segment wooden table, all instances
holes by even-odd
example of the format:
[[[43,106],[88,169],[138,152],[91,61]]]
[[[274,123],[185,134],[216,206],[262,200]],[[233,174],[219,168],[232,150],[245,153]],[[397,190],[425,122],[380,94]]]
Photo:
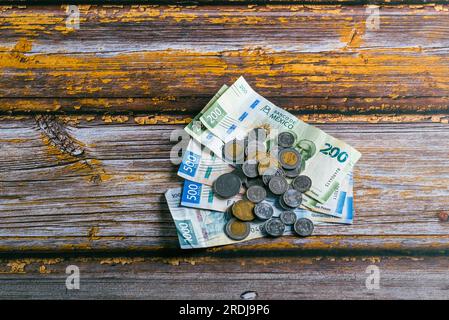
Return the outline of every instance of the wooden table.
[[[185,298],[240,299],[243,292],[254,291],[259,299],[356,298],[448,298],[449,222],[440,221],[449,204],[448,108],[449,104],[449,5],[437,4],[380,3],[380,26],[372,25],[376,10],[360,1],[321,5],[319,0],[289,5],[276,0],[266,2],[232,1],[218,5],[202,0],[197,4],[135,5],[123,0],[123,5],[79,5],[79,29],[67,22],[66,6],[58,4],[39,6],[36,1],[6,1],[0,10],[0,298],[147,298],[166,299]],[[298,116],[356,147],[363,155],[355,170],[355,223],[351,226],[319,227],[311,238],[284,237],[279,239],[262,239],[239,244],[202,250],[180,251],[175,229],[163,197],[165,189],[182,185],[175,166],[169,159],[171,130],[183,128],[224,83],[231,83],[241,74],[264,96]],[[78,265],[81,275],[81,290],[65,290],[66,266]],[[370,290],[365,286],[370,264],[380,268],[380,290]],[[73,145],[85,152],[81,155],[71,149]],[[42,123],[48,123],[50,130],[42,130]],[[66,130],[69,136],[57,133]]]

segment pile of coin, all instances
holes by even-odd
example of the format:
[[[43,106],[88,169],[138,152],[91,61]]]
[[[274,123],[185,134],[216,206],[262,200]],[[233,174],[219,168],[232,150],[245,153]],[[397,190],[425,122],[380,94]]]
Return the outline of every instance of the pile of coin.
[[[297,219],[294,210],[300,206],[302,201],[302,194],[310,189],[312,182],[309,177],[301,174],[304,168],[304,162],[299,151],[293,147],[296,139],[293,133],[287,131],[279,134],[274,141],[267,139],[267,132],[262,128],[256,128],[249,132],[248,136],[241,140],[235,139],[225,144],[223,148],[223,158],[235,166],[235,171],[223,174],[216,179],[213,185],[214,192],[217,196],[226,199],[231,198],[245,190],[244,198],[233,203],[228,209],[228,213],[232,215],[225,228],[225,232],[230,239],[237,240],[243,240],[250,234],[250,222],[255,220],[264,221],[263,230],[268,236],[277,237],[283,234],[287,225],[293,225],[293,230],[300,236],[304,237],[312,234],[314,226],[312,221],[305,218]],[[278,217],[273,217],[274,209],[269,203],[262,201],[269,197],[275,199],[283,210]]]

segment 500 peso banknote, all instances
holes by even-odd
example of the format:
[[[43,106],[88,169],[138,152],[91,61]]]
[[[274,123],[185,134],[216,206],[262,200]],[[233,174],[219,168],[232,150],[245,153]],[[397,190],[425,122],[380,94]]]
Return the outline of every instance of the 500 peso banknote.
[[[344,142],[329,135],[323,131],[298,119],[288,112],[276,106],[253,90],[242,76],[233,85],[220,95],[202,114],[199,119],[209,131],[223,142],[227,142],[235,138],[243,138],[254,127],[264,127],[269,130],[286,131],[292,132],[296,136],[295,146],[306,161],[305,169],[303,173],[312,179],[312,187],[306,194],[321,203],[326,202],[339,186],[361,156],[360,152]]]
[[[182,178],[203,184],[211,186],[217,177],[225,173],[233,171],[234,168],[215,155],[215,153],[201,145],[198,141],[191,138],[185,150],[183,157],[177,173]]]

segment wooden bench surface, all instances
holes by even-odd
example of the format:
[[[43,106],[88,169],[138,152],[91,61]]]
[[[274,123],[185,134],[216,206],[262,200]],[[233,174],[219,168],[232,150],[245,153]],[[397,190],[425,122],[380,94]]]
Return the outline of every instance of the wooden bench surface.
[[[135,5],[125,1],[119,5],[80,5],[80,29],[66,29],[66,5],[37,5],[32,1],[0,6],[0,214],[0,297],[111,298],[239,298],[244,291],[255,290],[260,298],[334,298],[338,292],[342,298],[448,298],[445,273],[449,248],[449,222],[441,222],[438,216],[449,206],[449,158],[446,146],[449,136],[449,65],[448,4],[381,4],[379,30],[366,28],[367,7],[360,3],[313,5],[268,1],[266,5],[242,1],[218,6],[205,0],[196,5]],[[264,96],[303,119],[348,142],[363,153],[355,169],[355,221],[353,226],[317,227],[314,236],[307,238],[260,239],[229,246],[201,250],[181,251],[163,193],[169,188],[182,185],[175,165],[169,161],[171,131],[183,128],[224,83],[232,83],[241,74]],[[86,151],[81,157],[70,155],[51,143],[35,121],[44,114],[65,127]],[[81,291],[67,293],[64,284],[67,264],[77,264],[89,280]],[[366,266],[379,265],[386,284],[376,292],[365,289]],[[101,282],[105,289],[92,291]]]

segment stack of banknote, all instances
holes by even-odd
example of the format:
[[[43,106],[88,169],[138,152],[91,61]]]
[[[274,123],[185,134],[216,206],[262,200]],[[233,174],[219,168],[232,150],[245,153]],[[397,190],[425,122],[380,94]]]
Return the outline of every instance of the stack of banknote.
[[[301,205],[293,210],[298,219],[305,218],[310,219],[315,226],[342,224],[352,224],[354,215],[353,198],[353,181],[352,172],[355,164],[361,156],[357,150],[340,140],[311,125],[307,124],[288,112],[276,106],[253,90],[242,76],[229,87],[224,85],[185,129],[190,138],[183,153],[182,161],[177,174],[185,180],[182,188],[168,189],[165,195],[172,217],[175,223],[181,248],[185,249],[210,247],[231,244],[239,241],[230,238],[225,232],[225,226],[231,218],[228,208],[244,197],[244,190],[232,197],[220,197],[214,190],[214,183],[217,178],[236,169],[236,164],[225,157],[223,150],[226,144],[237,139],[242,139],[256,128],[264,128],[268,133],[291,132],[296,138],[294,144],[300,154],[303,162],[300,169],[300,174],[309,177],[313,184],[302,195]],[[250,222],[250,231],[243,241],[267,236],[263,228],[263,221],[255,220]],[[274,217],[279,216],[283,210],[278,204],[276,198],[268,197],[262,200],[274,208]],[[292,234],[293,226],[287,226],[283,235]]]

